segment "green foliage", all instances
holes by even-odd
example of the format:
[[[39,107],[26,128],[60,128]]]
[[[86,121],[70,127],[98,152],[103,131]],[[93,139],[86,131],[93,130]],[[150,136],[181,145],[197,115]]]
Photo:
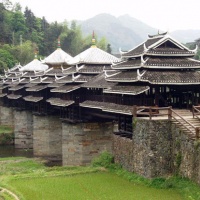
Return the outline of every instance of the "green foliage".
[[[94,158],[92,162],[92,165],[95,167],[103,167],[107,168],[112,167],[114,162],[114,158],[110,153],[106,152],[102,152],[99,157]]]

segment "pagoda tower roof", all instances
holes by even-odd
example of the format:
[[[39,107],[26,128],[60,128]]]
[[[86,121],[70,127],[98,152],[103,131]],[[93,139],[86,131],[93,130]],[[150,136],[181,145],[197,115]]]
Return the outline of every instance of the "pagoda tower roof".
[[[102,50],[95,46],[91,46],[91,47],[79,54],[72,59],[70,60],[69,64],[73,65],[78,64],[113,64],[111,63],[116,62],[120,60],[116,57]]]
[[[177,39],[172,38],[168,33],[163,33],[165,34],[161,34],[150,36],[149,34],[149,38],[144,42],[132,49],[126,52],[124,52],[120,51],[122,57],[137,57],[142,55],[161,56],[194,56],[197,50],[197,47],[193,50],[190,49],[176,40]]]

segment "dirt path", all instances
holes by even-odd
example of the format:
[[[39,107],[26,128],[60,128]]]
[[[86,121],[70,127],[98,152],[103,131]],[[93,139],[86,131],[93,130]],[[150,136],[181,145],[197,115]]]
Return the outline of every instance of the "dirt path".
[[[5,192],[12,196],[15,200],[20,200],[18,196],[9,190],[5,188],[0,187],[0,194]]]

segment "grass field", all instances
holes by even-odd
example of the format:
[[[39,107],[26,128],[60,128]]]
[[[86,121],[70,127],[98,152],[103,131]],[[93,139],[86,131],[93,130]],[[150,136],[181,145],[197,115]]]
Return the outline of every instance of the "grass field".
[[[135,184],[128,181],[114,174],[107,172],[95,172],[97,173],[82,174],[78,174],[73,176],[40,178],[26,179],[19,179],[10,181],[9,184],[11,186],[21,193],[26,200],[65,200],[108,200],[106,199],[115,200],[178,200],[182,200],[181,196],[175,191],[171,190],[157,189]]]
[[[20,200],[105,200],[161,200],[200,200],[200,187],[185,179],[173,177],[168,179],[160,178],[149,180],[132,173],[126,171],[121,168],[116,167],[108,168],[90,166],[86,167],[46,167],[43,161],[31,158],[17,157],[19,158],[0,158],[0,186],[9,189],[20,197]],[[0,200],[14,200],[7,197],[1,197],[0,193]],[[104,159],[104,165],[106,164]]]

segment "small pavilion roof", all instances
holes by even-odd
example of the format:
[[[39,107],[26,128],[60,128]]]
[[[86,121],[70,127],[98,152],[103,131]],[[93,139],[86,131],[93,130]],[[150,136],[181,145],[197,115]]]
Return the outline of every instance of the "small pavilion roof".
[[[44,71],[48,69],[49,68],[48,65],[42,63],[42,62],[35,58],[35,59],[26,65],[20,68],[19,71]]]
[[[48,87],[48,84],[43,84],[41,85],[34,85],[36,86],[25,88],[27,89],[25,90],[31,92],[29,91],[33,92],[37,92],[45,89]]]
[[[137,95],[142,93],[150,89],[150,87],[148,86],[135,86],[131,85],[125,86],[127,85],[122,85],[118,84],[118,85],[113,86],[109,88],[103,90],[103,93],[107,93],[122,94],[133,95]]]
[[[44,59],[44,62],[47,64],[53,65],[57,65],[68,64],[68,63],[72,58],[72,57],[60,48],[57,48],[54,52]]]
[[[76,90],[80,88],[80,85],[75,84],[77,85],[73,84],[67,84],[69,85],[65,85],[52,89],[51,88],[51,92],[62,93],[68,93],[72,91]]]
[[[10,95],[7,95],[8,100],[9,99],[14,99],[12,100],[18,99],[22,97],[22,95],[8,94]]]
[[[33,102],[38,102],[44,99],[42,98],[44,97],[36,97],[34,96],[30,95],[22,98],[26,101]]]
[[[106,112],[116,113],[128,115],[132,115],[132,112],[133,106],[123,105],[121,105],[113,103],[105,102],[92,101],[86,100],[88,101],[85,101],[79,104],[82,107],[90,108],[99,109]]]
[[[75,102],[72,100],[63,100],[59,98],[51,98],[45,101],[49,102],[51,105],[63,107],[67,107],[73,104]]]
[[[105,80],[105,76],[104,73],[101,73],[101,74],[94,76],[92,79],[85,83],[81,85],[81,87],[88,88],[108,88],[115,85],[116,83],[109,82]]]
[[[73,65],[82,63],[85,64],[113,64],[111,63],[116,62],[120,60],[116,57],[96,47],[93,47],[93,46],[89,48],[76,56],[72,59],[70,60],[69,64]]]

